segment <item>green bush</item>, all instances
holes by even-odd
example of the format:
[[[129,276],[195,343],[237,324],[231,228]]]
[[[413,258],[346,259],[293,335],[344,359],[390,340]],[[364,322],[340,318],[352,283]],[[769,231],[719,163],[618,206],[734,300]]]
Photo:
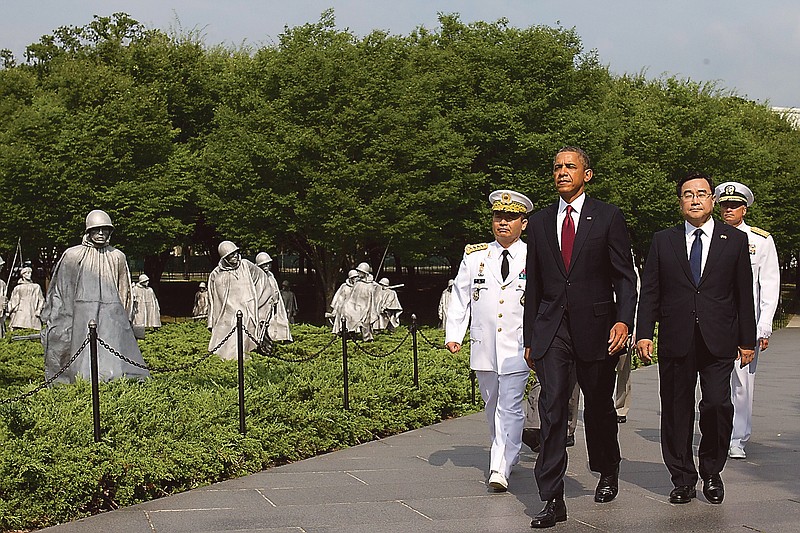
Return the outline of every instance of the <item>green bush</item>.
[[[348,342],[350,410],[343,409],[341,340],[337,340],[319,356],[307,362],[286,362],[253,353],[245,365],[246,436],[239,433],[238,410],[237,363],[206,355],[209,335],[201,323],[167,324],[139,343],[149,366],[171,368],[200,359],[198,366],[178,372],[156,373],[144,383],[117,380],[100,385],[102,441],[94,444],[90,385],[86,380],[42,390],[29,399],[0,406],[0,529],[39,528],[205,485],[401,432],[481,409],[471,403],[467,349],[456,356],[419,340],[420,389],[414,388],[410,337],[400,349],[385,358],[371,357]],[[0,381],[5,399],[24,393],[42,382],[43,358],[39,342],[12,342],[0,339]],[[293,325],[294,343],[275,346],[275,355],[299,360],[314,354],[333,339],[327,328]],[[407,336],[405,327],[393,334],[378,335],[373,343],[360,345],[373,354],[388,353]],[[425,335],[435,342],[443,342],[441,331],[425,329]]]

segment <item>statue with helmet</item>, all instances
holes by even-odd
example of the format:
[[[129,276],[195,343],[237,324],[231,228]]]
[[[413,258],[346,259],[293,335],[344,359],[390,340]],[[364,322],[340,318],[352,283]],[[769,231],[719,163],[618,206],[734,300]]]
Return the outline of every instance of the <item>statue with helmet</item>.
[[[256,255],[255,264],[264,271],[268,279],[269,287],[269,292],[268,296],[269,300],[270,312],[268,319],[264,324],[267,328],[266,332],[271,340],[284,341],[291,341],[292,339],[289,324],[289,320],[279,286],[275,277],[271,271],[272,259],[268,253],[261,252]]]
[[[332,323],[332,333],[339,334],[341,330],[341,320],[343,316],[344,304],[350,296],[356,282],[359,278],[359,274],[355,269],[351,269],[347,275],[347,279],[340,286],[334,294],[330,306],[330,311],[325,314],[326,318]]]
[[[87,215],[82,243],[66,250],[56,264],[41,314],[41,320],[45,327],[42,337],[45,361],[45,377],[49,379],[62,369],[79,349],[87,337],[89,321],[96,321],[98,337],[132,362],[145,366],[132,326],[133,299],[130,274],[125,254],[109,244],[114,228],[109,214],[101,210],[93,210]],[[98,352],[99,376],[103,382],[118,378],[144,379],[150,376],[148,370],[126,362],[101,346]],[[55,383],[73,383],[77,376],[90,380],[90,360],[89,349],[85,348],[71,365],[56,379]]]
[[[215,350],[222,359],[231,360],[238,358],[236,336],[228,334],[236,327],[238,310],[243,313],[243,325],[252,336],[259,335],[259,329],[265,331],[263,324],[268,323],[271,311],[271,304],[269,280],[264,271],[249,260],[242,258],[239,248],[232,242],[225,240],[217,246],[220,257],[219,263],[209,275],[208,282],[209,303],[207,324],[211,332],[209,351]],[[248,335],[244,335],[244,352],[249,352],[259,347]],[[256,337],[260,342],[262,337]]]
[[[343,302],[342,315],[346,321],[346,326],[349,332],[355,334],[360,334],[363,341],[373,341],[373,325],[378,319],[375,302],[375,296],[376,290],[380,290],[378,284],[374,282],[370,265],[363,261],[355,269],[358,274],[347,299]]]
[[[192,318],[196,320],[206,318],[208,317],[209,300],[207,286],[205,282],[200,282],[194,299],[194,303],[192,311]]]
[[[373,301],[375,307],[373,313],[376,318],[372,325],[374,331],[382,331],[386,330],[391,332],[400,326],[399,316],[402,314],[403,309],[395,289],[403,286],[403,284],[395,285],[390,285],[389,278],[383,277],[378,282],[376,286]]]
[[[154,291],[149,285],[149,277],[145,274],[141,274],[137,283],[134,283],[132,288],[134,299],[134,307],[133,324],[135,328],[158,328],[162,325],[160,317],[160,308],[159,303]]]
[[[10,319],[9,327],[12,329],[30,329],[41,330],[41,325],[40,317],[44,301],[44,296],[41,288],[38,283],[32,282],[32,268],[27,266],[20,269],[20,278],[17,284],[12,291],[8,304],[8,312]]]

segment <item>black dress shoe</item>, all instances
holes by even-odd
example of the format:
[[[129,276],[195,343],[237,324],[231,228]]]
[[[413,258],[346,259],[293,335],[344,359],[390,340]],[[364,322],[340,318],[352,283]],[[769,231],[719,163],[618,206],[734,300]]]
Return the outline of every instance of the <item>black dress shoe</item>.
[[[568,435],[567,438],[566,443],[566,447],[571,447],[575,445],[575,439],[574,435]]]
[[[618,495],[618,471],[608,475],[601,475],[601,476],[595,491],[594,501],[598,503],[604,503],[612,501]]]
[[[626,423],[627,419],[628,418],[624,415],[618,415],[617,418],[617,423],[622,424],[622,423]]]
[[[539,452],[540,448],[540,429],[532,428],[524,428],[522,434],[522,442],[528,446],[533,452]]]
[[[534,517],[531,523],[531,528],[545,528],[552,527],[558,522],[566,521],[567,517],[567,512],[565,503],[563,499],[552,499],[547,501],[543,509],[536,515]]]
[[[710,503],[715,504],[719,504],[723,502],[724,496],[724,484],[719,474],[713,474],[703,478],[704,483],[703,488],[703,494]]]
[[[669,499],[670,503],[678,504],[689,503],[691,499],[696,497],[696,490],[694,486],[685,485],[683,486],[677,486],[670,492]]]

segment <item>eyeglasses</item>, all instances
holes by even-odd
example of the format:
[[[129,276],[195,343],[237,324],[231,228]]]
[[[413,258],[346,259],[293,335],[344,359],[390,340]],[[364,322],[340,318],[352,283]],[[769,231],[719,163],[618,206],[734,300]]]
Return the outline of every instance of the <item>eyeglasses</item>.
[[[713,196],[709,192],[702,190],[695,193],[687,190],[681,194],[681,198],[686,201],[689,201],[695,198],[701,201],[703,201]]]

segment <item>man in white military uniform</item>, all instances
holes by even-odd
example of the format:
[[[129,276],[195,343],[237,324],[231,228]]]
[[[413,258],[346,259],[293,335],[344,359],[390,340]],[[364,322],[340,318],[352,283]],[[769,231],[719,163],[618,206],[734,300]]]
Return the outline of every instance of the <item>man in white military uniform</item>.
[[[772,331],[772,320],[777,308],[780,292],[780,278],[778,257],[774,241],[768,232],[745,223],[744,216],[754,201],[754,195],[748,187],[738,182],[725,182],[716,187],[715,195],[720,207],[721,215],[726,224],[733,226],[747,234],[754,285],[753,289],[757,327],[755,353],[754,361],[742,368],[736,363],[731,376],[731,391],[734,410],[733,428],[729,449],[729,458],[746,459],[745,446],[751,436],[751,428],[754,382],[759,353],[767,349]]]
[[[445,338],[447,348],[454,354],[460,350],[468,325],[470,329],[470,366],[476,373],[485,405],[491,440],[489,487],[500,492],[507,490],[511,468],[518,461],[525,415],[522,404],[529,373],[523,354],[523,320],[526,279],[526,267],[527,245],[519,239],[527,224],[527,217],[534,205],[525,195],[509,190],[497,190],[489,195],[492,211],[492,229],[496,240],[490,243],[467,245],[453,287],[447,315]]]

